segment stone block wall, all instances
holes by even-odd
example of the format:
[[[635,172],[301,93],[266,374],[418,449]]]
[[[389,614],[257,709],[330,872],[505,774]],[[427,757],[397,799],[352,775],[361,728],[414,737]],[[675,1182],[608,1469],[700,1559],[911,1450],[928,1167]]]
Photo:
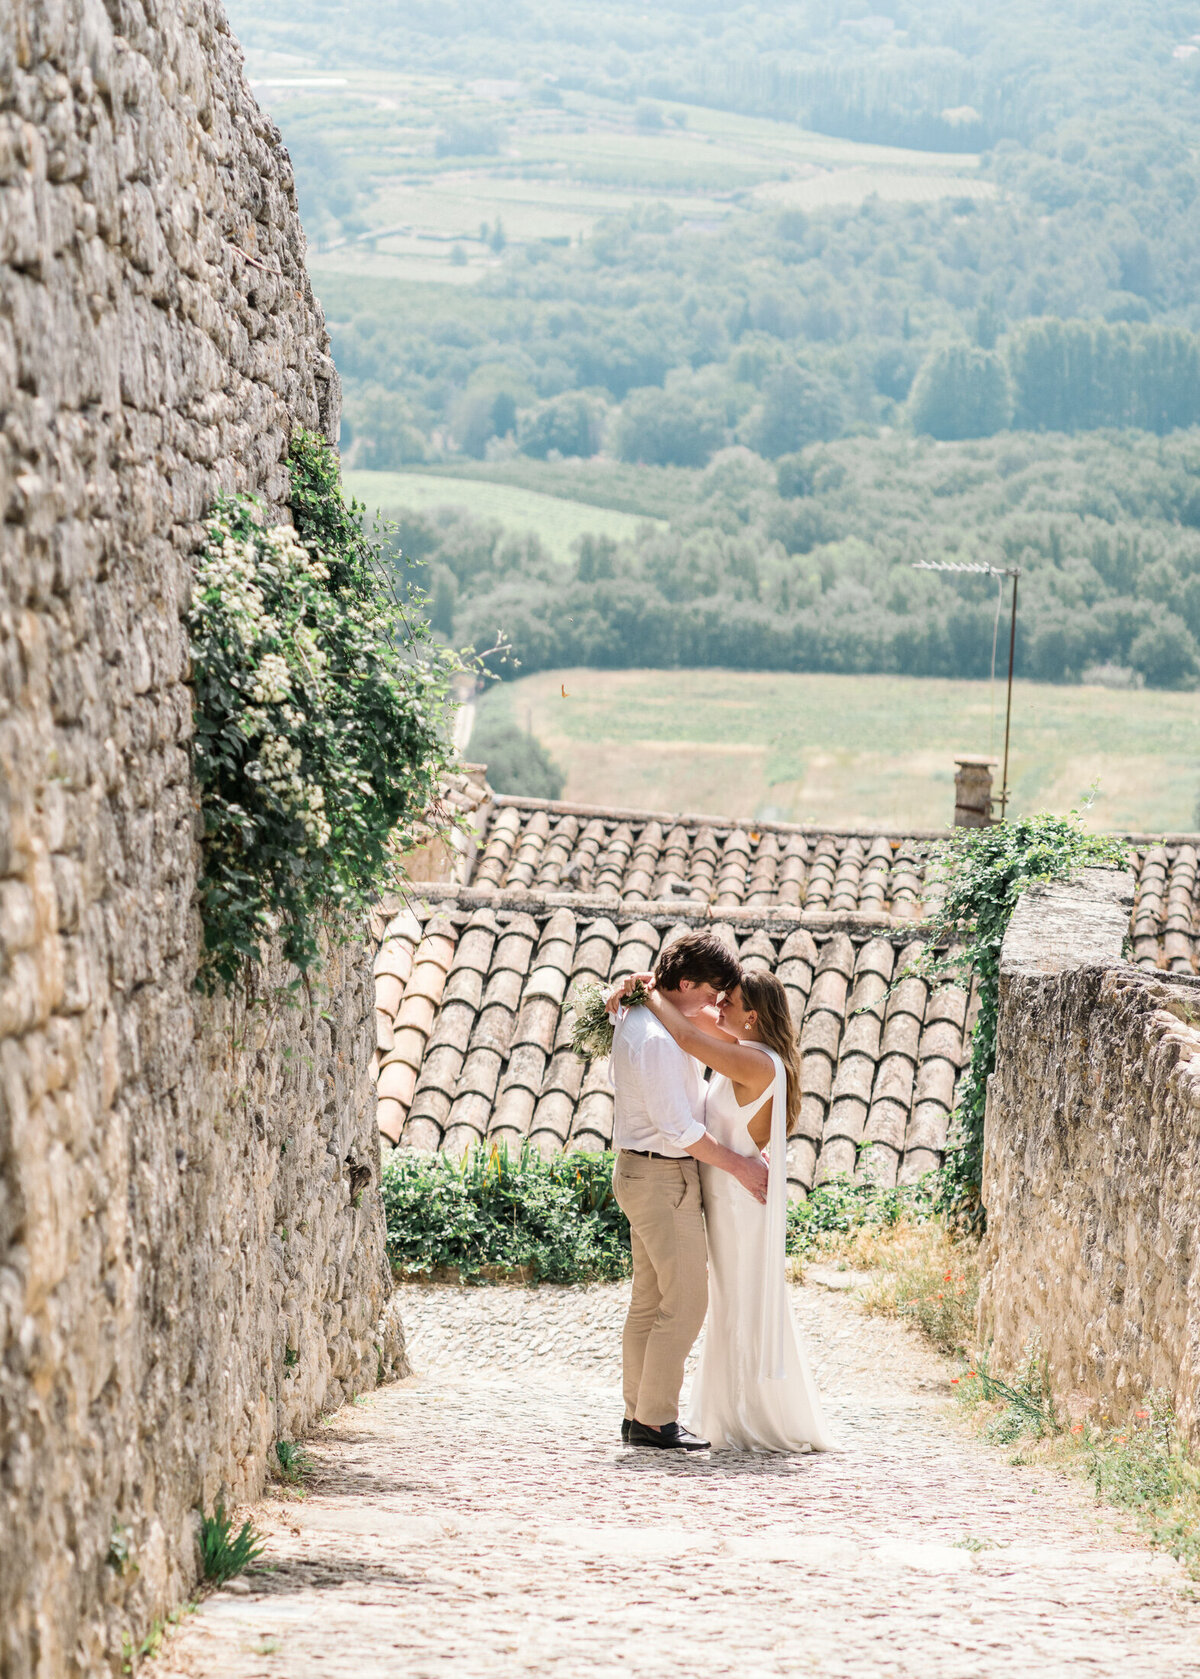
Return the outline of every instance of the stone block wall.
[[[1200,983],[1169,975],[1154,977],[1122,961],[1128,918],[1127,876],[1091,870],[1081,883],[1028,893],[1014,915],[1003,951],[997,1066],[989,1090],[985,1132],[984,1197],[988,1215],[980,1330],[993,1338],[997,1369],[1013,1368],[1034,1333],[1048,1358],[1054,1392],[1070,1409],[1122,1419],[1153,1389],[1166,1393],[1190,1437],[1200,1440]]]
[[[338,394],[321,313],[311,294],[288,157],[243,81],[240,53],[215,0],[5,0],[0,6],[0,1666],[4,1679],[55,1679],[120,1671],[120,1646],[185,1594],[194,1579],[196,1512],[259,1487],[272,1445],[403,1359],[397,1328],[383,1318],[388,1292],[368,1064],[374,1041],[369,952],[337,944],[319,987],[284,1009],[272,974],[258,1003],[204,1003],[193,988],[200,934],[192,903],[198,860],[184,610],[202,522],[219,490],[256,491],[276,514],[286,492],[286,441],[295,423],[333,433]]]

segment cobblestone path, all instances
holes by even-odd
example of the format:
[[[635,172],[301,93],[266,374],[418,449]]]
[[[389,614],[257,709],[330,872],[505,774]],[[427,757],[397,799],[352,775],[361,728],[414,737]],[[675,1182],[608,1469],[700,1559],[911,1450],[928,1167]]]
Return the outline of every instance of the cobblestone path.
[[[790,1459],[658,1456],[619,1447],[618,1344],[624,1289],[405,1289],[405,1314],[416,1377],[341,1411],[310,1446],[319,1466],[302,1501],[274,1493],[255,1511],[273,1571],[212,1595],[151,1668],[157,1679],[375,1679],[507,1679],[511,1677],[689,1679],[817,1674],[829,1679],[1006,1679],[1010,1676],[1200,1677],[1200,1606],[1180,1568],[1145,1547],[1073,1479],[1010,1462],[1010,1452],[980,1442],[947,1414],[949,1369],[905,1328],[862,1316],[845,1297],[812,1285],[794,1291],[796,1310],[845,1449],[839,1454]]]

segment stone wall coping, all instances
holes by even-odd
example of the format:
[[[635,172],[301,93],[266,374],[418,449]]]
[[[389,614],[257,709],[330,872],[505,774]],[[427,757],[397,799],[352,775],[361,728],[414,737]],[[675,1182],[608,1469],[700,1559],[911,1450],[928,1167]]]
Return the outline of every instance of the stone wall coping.
[[[1078,878],[1032,886],[1020,897],[1008,925],[1001,951],[1001,977],[1018,974],[1053,974],[1080,967],[1122,965],[1136,885],[1131,870],[1092,868],[1083,870]]]

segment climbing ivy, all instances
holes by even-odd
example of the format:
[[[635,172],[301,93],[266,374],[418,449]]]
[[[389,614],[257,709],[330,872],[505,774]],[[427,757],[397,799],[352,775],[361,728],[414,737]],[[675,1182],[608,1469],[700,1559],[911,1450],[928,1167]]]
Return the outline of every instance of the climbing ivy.
[[[188,618],[194,698],[194,764],[203,818],[203,866],[198,892],[206,945],[198,982],[205,990],[240,978],[277,934],[285,957],[304,973],[319,961],[318,925],[330,908],[362,909],[376,892],[406,831],[434,801],[448,749],[443,727],[449,684],[462,661],[433,643],[419,603],[398,600],[365,527],[363,507],[343,497],[336,458],[324,440],[301,430],[293,439],[289,456],[291,524],[267,525],[261,504],[245,496],[221,497],[214,509],[198,564]]]
[[[952,1141],[942,1175],[944,1208],[969,1224],[982,1223],[981,1188],[984,1117],[988,1078],[995,1066],[1001,944],[1019,896],[1033,884],[1069,878],[1087,866],[1125,866],[1128,859],[1125,844],[1112,837],[1085,833],[1074,811],[1069,816],[1033,815],[979,829],[955,829],[935,854],[934,865],[947,887],[945,899],[928,936],[929,948],[952,946],[953,955],[938,965],[940,972],[955,972],[968,987],[973,976],[978,985],[979,1009],[971,1044],[971,1058],[960,1085],[958,1103],[952,1121]]]

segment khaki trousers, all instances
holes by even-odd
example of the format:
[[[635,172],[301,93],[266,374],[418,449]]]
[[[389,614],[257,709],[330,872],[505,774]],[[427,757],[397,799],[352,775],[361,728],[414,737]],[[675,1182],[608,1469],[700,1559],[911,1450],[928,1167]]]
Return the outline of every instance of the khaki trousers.
[[[621,1151],[614,1172],[614,1196],[630,1222],[633,1265],[632,1295],[622,1340],[625,1416],[656,1427],[676,1420],[685,1362],[708,1310],[707,1255],[698,1164],[694,1159],[655,1159]]]

